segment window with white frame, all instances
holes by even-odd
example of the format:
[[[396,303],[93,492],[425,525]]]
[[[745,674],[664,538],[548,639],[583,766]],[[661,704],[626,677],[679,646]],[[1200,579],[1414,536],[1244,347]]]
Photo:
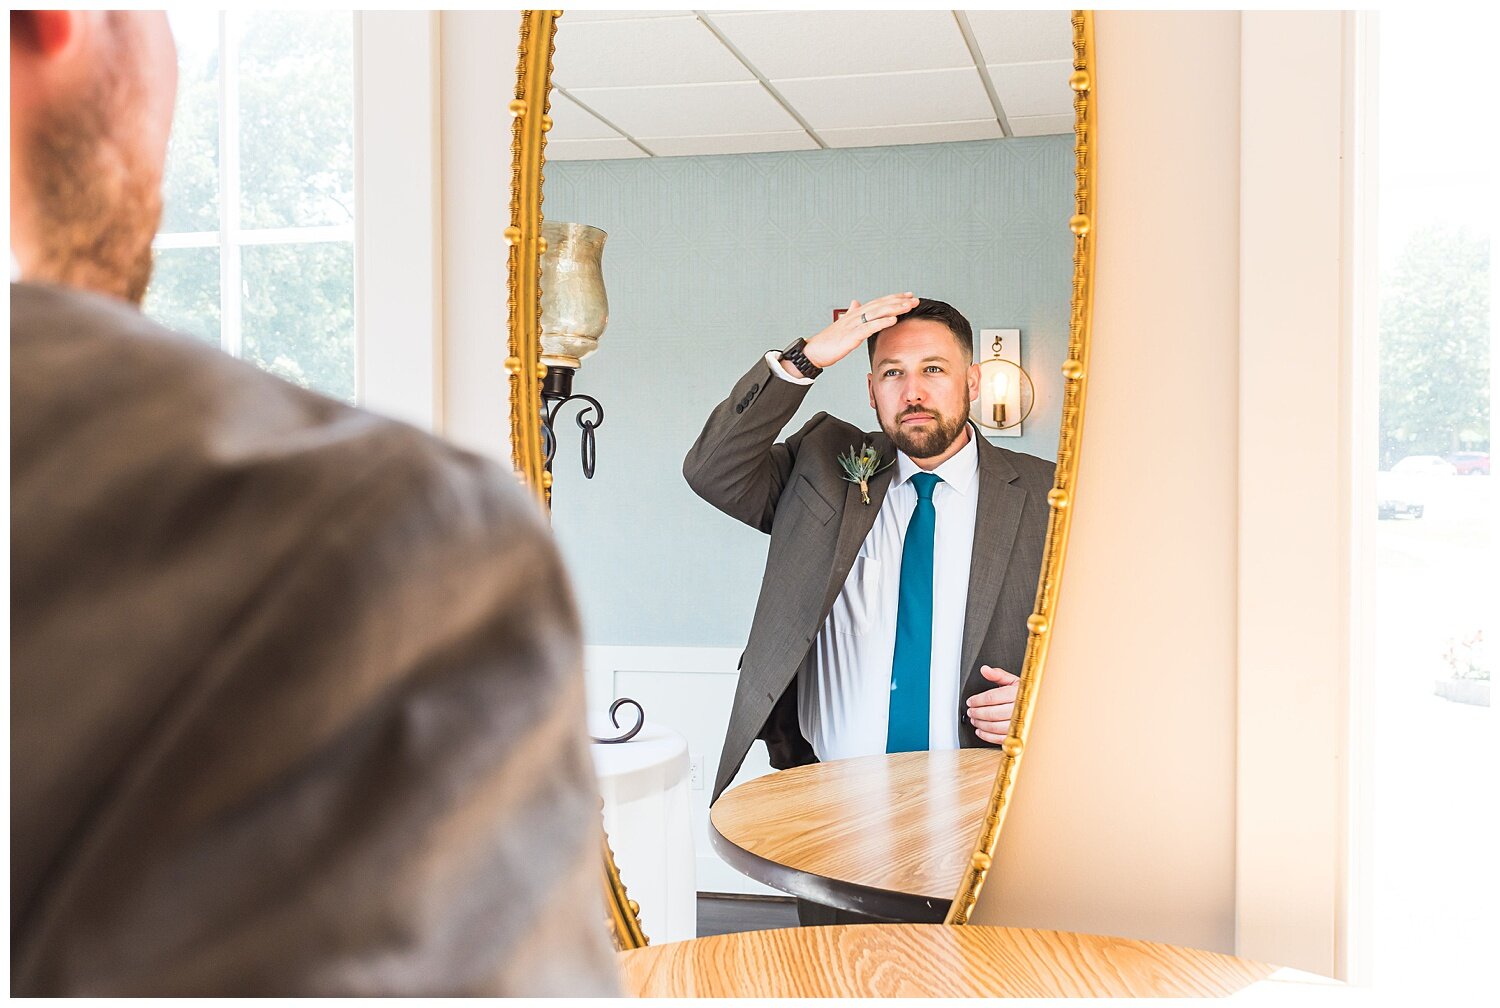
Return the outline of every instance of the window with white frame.
[[[357,390],[354,284],[354,15],[348,11],[180,11],[168,12],[179,56],[178,97],[164,185],[164,209],[146,312],[165,324],[206,340],[285,379],[352,402]]]
[[[1376,521],[1371,565],[1374,577],[1373,662],[1365,689],[1375,750],[1366,789],[1369,796],[1372,928],[1365,953],[1375,988],[1414,993],[1432,1003],[1478,1002],[1484,989],[1495,991],[1494,953],[1500,933],[1494,898],[1500,890],[1500,808],[1494,800],[1500,743],[1492,702],[1495,617],[1500,608],[1500,581],[1495,576],[1496,495],[1490,470],[1497,355],[1493,339],[1495,202],[1490,163],[1474,156],[1472,113],[1460,96],[1487,85],[1484,64],[1452,59],[1453,21],[1429,10],[1387,10],[1379,13],[1379,276],[1372,307],[1378,322],[1378,457],[1367,459],[1377,500],[1361,502]]]

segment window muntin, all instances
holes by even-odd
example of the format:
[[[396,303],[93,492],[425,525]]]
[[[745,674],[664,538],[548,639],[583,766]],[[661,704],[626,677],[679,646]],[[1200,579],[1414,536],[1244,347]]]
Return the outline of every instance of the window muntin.
[[[357,397],[354,289],[353,14],[327,11],[225,12],[174,11],[169,14],[179,51],[179,90],[165,180],[163,222],[155,243],[158,264],[146,302],[146,311],[166,324],[210,342],[291,381],[349,401]]]

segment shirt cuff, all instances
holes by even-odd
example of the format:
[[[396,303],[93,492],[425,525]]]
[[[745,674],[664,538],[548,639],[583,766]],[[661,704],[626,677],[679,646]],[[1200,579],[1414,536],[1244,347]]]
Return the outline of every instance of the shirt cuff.
[[[773,374],[789,383],[806,386],[813,384],[814,379],[806,377],[792,377],[781,365],[781,351],[772,350],[765,355],[765,359]]]

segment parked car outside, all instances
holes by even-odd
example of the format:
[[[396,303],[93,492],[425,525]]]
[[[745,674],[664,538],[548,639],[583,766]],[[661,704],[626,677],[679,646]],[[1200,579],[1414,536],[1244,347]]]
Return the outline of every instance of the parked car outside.
[[[1377,473],[1378,519],[1384,519],[1405,516],[1417,519],[1422,518],[1425,508],[1425,495],[1413,479],[1393,471],[1382,471]]]
[[[1403,516],[1419,519],[1423,516],[1429,490],[1435,479],[1454,476],[1457,471],[1453,464],[1437,456],[1419,455],[1404,458],[1395,463],[1390,471],[1377,473],[1378,517],[1382,519]]]
[[[1461,451],[1450,454],[1447,459],[1455,468],[1458,475],[1489,475],[1490,469],[1489,456],[1487,452],[1473,451]]]
[[[1417,476],[1449,476],[1457,474],[1457,467],[1452,463],[1434,455],[1416,455],[1403,458],[1392,466],[1391,472],[1404,475]]]

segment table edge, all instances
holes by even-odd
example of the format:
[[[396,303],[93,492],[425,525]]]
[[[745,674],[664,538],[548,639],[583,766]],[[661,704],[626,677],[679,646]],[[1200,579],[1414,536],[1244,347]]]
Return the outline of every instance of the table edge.
[[[943,924],[952,904],[952,899],[895,891],[827,877],[772,861],[741,847],[722,835],[710,816],[710,841],[715,852],[734,869],[752,879],[797,897],[839,909],[875,917],[890,923]]]

